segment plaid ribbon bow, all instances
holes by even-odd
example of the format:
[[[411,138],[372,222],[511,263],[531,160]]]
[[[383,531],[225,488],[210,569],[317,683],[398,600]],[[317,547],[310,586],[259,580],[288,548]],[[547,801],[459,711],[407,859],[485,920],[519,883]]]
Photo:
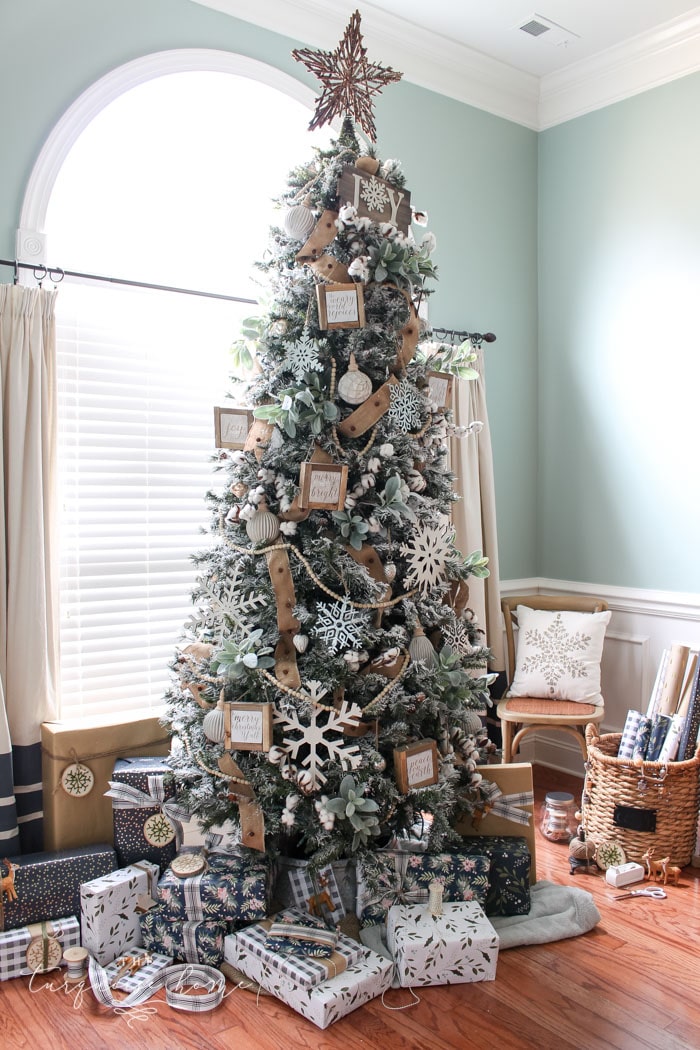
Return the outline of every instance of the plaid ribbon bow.
[[[174,800],[166,800],[163,777],[159,775],[148,775],[148,794],[126,783],[109,781],[110,790],[104,795],[113,799],[113,808],[118,809],[151,808],[159,805],[162,814],[170,821],[175,831],[177,849],[181,848],[183,837],[182,822],[188,821],[191,815],[188,810]]]
[[[530,791],[525,791],[504,795],[498,785],[492,782],[484,781],[480,785],[483,796],[490,812],[512,822],[527,826],[530,822],[532,813],[522,807],[534,805],[534,794]]]
[[[368,900],[365,909],[378,905],[386,910],[394,904],[415,904],[426,903],[429,898],[428,888],[424,886],[419,886],[408,877],[408,865],[412,855],[408,853],[398,853],[393,856],[394,866],[393,875],[395,879],[394,885],[383,889],[374,897]]]

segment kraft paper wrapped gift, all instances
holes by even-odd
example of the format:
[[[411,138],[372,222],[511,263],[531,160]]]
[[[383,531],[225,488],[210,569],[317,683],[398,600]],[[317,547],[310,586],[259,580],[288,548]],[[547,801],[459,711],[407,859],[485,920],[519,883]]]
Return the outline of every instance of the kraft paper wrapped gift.
[[[160,878],[155,893],[155,898],[161,906],[163,914],[175,921],[198,921],[202,920],[225,922],[236,921],[255,922],[269,916],[272,884],[270,863],[266,855],[252,850],[244,850],[237,855],[209,854],[207,869],[200,875],[184,878],[177,876],[168,868]]]
[[[49,922],[30,925],[0,933],[0,981],[32,974],[33,970],[27,963],[27,950],[31,942],[37,938],[42,939],[45,928],[46,935],[59,941],[63,949],[80,946],[80,927],[76,916],[70,916]]]
[[[140,921],[143,945],[148,950],[169,956],[181,962],[198,963],[218,967],[224,957],[224,940],[228,932],[228,924],[220,921],[175,921],[163,912],[162,908],[156,907],[140,916]]]
[[[152,981],[162,970],[172,965],[174,961],[172,957],[150,952],[143,948],[137,947],[128,952],[128,957],[120,955],[105,968],[105,976],[111,989],[130,993],[136,991]],[[137,968],[133,967],[125,968],[131,959],[144,960],[143,964]],[[122,976],[115,980],[121,971]]]
[[[226,936],[224,960],[267,991],[322,1029],[327,1027],[384,992],[391,987],[393,968],[392,961],[362,946],[360,959],[343,973],[312,988],[301,988],[294,979],[281,973],[257,956],[243,949],[238,934]]]
[[[143,755],[167,755],[170,747],[168,735],[154,715],[143,717],[120,717],[119,722],[105,718],[82,719],[79,727],[58,722],[45,722],[41,727],[44,815],[44,845],[47,851],[113,841],[112,801],[105,797],[116,758]]]
[[[84,883],[112,872],[117,866],[115,850],[109,845],[102,844],[61,851],[27,854],[9,859],[11,864],[16,865],[14,872],[14,886],[17,899],[4,901],[4,929],[14,929],[33,923],[80,914],[80,886]],[[7,864],[3,861],[2,867],[4,875]]]
[[[423,905],[395,905],[389,911],[387,922],[387,944],[393,956],[396,974],[400,985],[406,987],[486,981],[495,979],[500,938],[477,903],[442,903],[442,916],[433,917]]]
[[[189,813],[176,802],[172,769],[166,760],[155,756],[117,759],[109,784],[108,797],[112,799],[114,842],[120,865],[124,866],[146,859],[159,865],[161,871],[165,870],[176,854],[182,840],[182,822],[189,819]]]
[[[464,840],[463,852],[489,857],[490,862],[489,877],[489,888],[484,907],[487,916],[507,916],[528,914],[531,906],[530,889],[530,878],[531,858],[526,839],[518,836],[476,836]]]
[[[490,861],[487,857],[456,852],[435,854],[406,852],[394,850],[379,850],[374,854],[371,868],[366,860],[358,864],[357,903],[357,914],[363,926],[385,922],[389,907],[399,903],[422,903],[428,901],[430,883],[438,879],[443,887],[444,900],[485,902],[489,886]]]
[[[81,886],[81,922],[82,944],[101,965],[105,966],[126,950],[140,946],[142,942],[139,914],[137,910],[139,895],[153,896],[159,873],[159,866],[147,860],[118,870]]]
[[[505,811],[501,805],[496,805],[487,812],[483,811],[472,817],[466,816],[455,824],[455,829],[464,837],[472,838],[479,835],[492,836],[516,836],[525,838],[531,858],[530,875],[530,884],[536,883],[536,837],[534,819],[534,802],[532,768],[531,763],[512,763],[508,764],[479,766],[477,770],[482,776],[484,782],[494,786],[500,794],[495,800],[501,803],[506,800]],[[508,799],[513,799],[513,811],[517,809],[521,820],[515,821],[502,814],[508,812]]]
[[[330,932],[324,924],[295,909],[288,909],[263,922],[247,927],[237,933],[240,949],[258,957],[276,971],[290,978],[301,988],[312,988],[345,971],[359,960],[363,949],[360,943],[342,934],[338,934],[336,942],[326,957],[317,957],[309,953],[314,950],[313,935],[316,929],[326,934]],[[302,940],[296,945],[280,945],[280,941],[272,936],[270,931],[275,929],[277,925],[303,926],[309,930],[309,941]]]

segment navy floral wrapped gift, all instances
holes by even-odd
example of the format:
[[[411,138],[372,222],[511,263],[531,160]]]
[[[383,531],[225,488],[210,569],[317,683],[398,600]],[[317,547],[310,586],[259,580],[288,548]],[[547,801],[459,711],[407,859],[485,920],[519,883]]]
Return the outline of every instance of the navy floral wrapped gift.
[[[448,901],[475,901],[483,906],[488,892],[490,862],[488,857],[463,853],[413,853],[389,850],[381,850],[358,864],[357,913],[362,925],[384,923],[389,909],[394,904],[427,903],[430,883],[440,881],[443,886],[443,900]]]
[[[218,967],[223,959],[225,938],[229,929],[225,922],[209,921],[193,921],[175,922],[157,906],[139,917],[144,947],[151,951],[166,955],[183,962],[196,963]]]
[[[145,859],[157,864],[162,872],[176,855],[182,837],[182,822],[189,818],[189,813],[175,801],[175,787],[171,768],[166,759],[159,757],[136,757],[116,760],[107,796],[112,798],[113,812],[114,842],[120,868]]]
[[[527,914],[531,908],[530,891],[530,880],[531,858],[526,838],[516,836],[474,836],[464,838],[463,851],[470,854],[487,856],[490,862],[489,875],[489,888],[484,907],[487,916],[509,916]]]
[[[32,923],[80,915],[80,887],[82,883],[107,875],[117,867],[115,850],[109,845],[104,844],[50,852],[41,852],[19,856],[8,860],[14,869],[14,888],[17,899],[4,899],[4,930],[16,929]],[[6,875],[7,862],[2,862],[2,876]]]
[[[271,897],[271,876],[270,863],[265,854],[250,850],[238,855],[213,854],[208,857],[207,869],[200,875],[184,878],[176,876],[169,868],[161,877],[156,888],[155,897],[165,915],[174,920],[193,920],[254,922],[265,918],[269,912]]]

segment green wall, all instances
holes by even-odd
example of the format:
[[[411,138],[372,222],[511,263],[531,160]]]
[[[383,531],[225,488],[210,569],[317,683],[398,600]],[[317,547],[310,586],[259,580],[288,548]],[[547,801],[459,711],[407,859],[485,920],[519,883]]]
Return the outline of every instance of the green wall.
[[[517,125],[403,82],[387,88],[376,104],[380,155],[400,157],[414,201],[430,213],[430,227],[438,239],[439,289],[431,300],[431,318],[436,325],[497,332],[498,341],[487,349],[487,383],[496,475],[501,576],[508,579],[536,574],[537,380],[537,134]],[[316,89],[318,84],[289,55],[298,43],[184,0],[63,0],[59,6],[52,0],[0,0],[0,140],[4,157],[0,185],[0,258],[13,258],[21,202],[29,174],[46,137],[70,104],[99,77],[124,63],[150,53],[177,48],[209,48],[229,50],[272,64]],[[61,266],[61,259],[48,259],[50,265]],[[290,157],[290,167],[304,158]]]
[[[700,106],[700,75],[695,74],[541,133],[539,147],[539,400],[538,575],[603,584],[700,593],[699,512],[697,485],[697,394],[700,384],[700,356],[698,352],[700,268],[700,138],[694,129]]]

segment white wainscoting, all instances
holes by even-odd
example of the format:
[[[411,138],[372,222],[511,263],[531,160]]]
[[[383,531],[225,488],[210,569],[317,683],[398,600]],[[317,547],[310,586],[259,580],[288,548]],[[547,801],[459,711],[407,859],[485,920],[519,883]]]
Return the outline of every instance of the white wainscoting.
[[[675,642],[700,650],[700,595],[614,587],[540,578],[536,579],[501,581],[501,594],[551,593],[594,594],[606,600],[612,613],[611,621],[607,632],[602,665],[602,691],[605,698],[605,717],[601,732],[621,732],[629,708],[646,710],[662,651]],[[532,761],[583,777],[582,755],[575,743],[567,734],[537,733],[525,739],[521,760]]]

